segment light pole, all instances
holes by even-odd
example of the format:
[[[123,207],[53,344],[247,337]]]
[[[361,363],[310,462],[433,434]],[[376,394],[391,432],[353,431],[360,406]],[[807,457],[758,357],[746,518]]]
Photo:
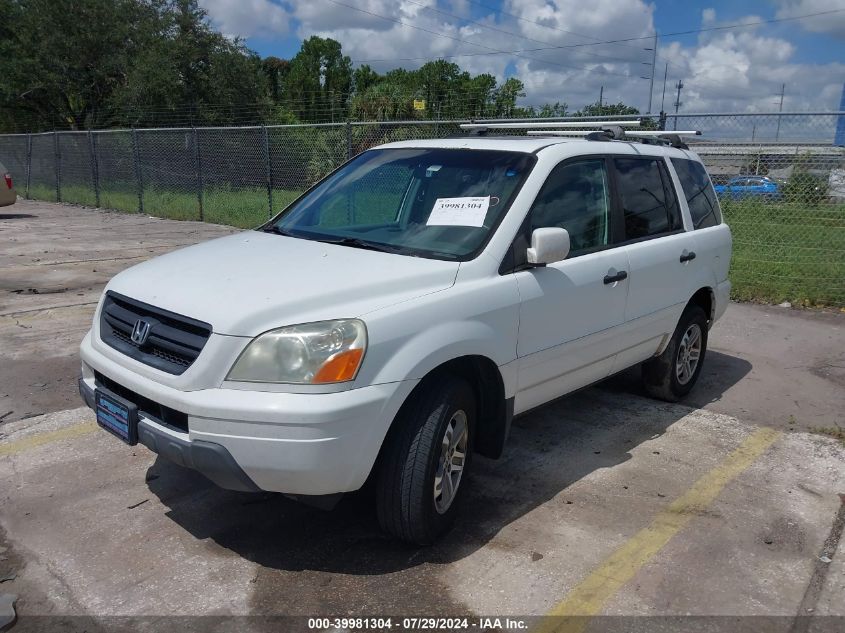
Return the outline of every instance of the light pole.
[[[654,79],[655,75],[656,59],[658,43],[658,35],[655,31],[653,45],[652,49],[646,48],[643,50],[652,50],[653,56],[651,66],[649,97],[647,114],[651,114],[652,110],[652,103]]]
[[[675,108],[674,129],[677,130],[677,122],[678,118],[677,116],[679,109],[682,104],[680,99],[681,91],[684,86],[683,81],[679,79],[676,86],[677,90],[677,95],[676,100],[674,104]]]

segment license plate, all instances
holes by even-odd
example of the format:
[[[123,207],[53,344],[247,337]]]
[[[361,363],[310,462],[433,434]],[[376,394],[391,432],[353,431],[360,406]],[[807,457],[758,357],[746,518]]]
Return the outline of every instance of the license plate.
[[[125,399],[104,390],[98,389],[95,392],[96,416],[97,423],[103,428],[118,437],[125,442],[131,445],[137,444],[137,406]]]

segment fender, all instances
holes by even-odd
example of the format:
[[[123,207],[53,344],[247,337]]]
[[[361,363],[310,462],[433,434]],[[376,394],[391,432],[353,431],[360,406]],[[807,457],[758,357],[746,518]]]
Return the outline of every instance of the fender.
[[[371,343],[367,354],[384,360],[373,375],[373,384],[406,380],[419,380],[438,367],[455,359],[466,356],[481,356],[492,360],[500,370],[505,388],[505,397],[513,397],[516,387],[515,351],[516,343],[515,327],[513,337],[504,336],[505,330],[497,330],[495,325],[478,321],[453,322],[448,321],[423,330],[412,336]],[[515,313],[513,324],[519,318]]]

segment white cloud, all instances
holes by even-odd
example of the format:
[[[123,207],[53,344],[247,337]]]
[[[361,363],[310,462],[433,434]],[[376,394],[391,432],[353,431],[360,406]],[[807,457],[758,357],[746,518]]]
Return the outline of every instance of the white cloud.
[[[336,0],[357,10],[325,0],[288,0],[286,9],[269,0],[200,0],[216,24],[227,33],[245,36],[284,34],[291,28],[302,39],[315,34],[340,40],[345,53],[357,62],[366,61],[382,73],[394,67],[417,68],[429,59],[445,56],[473,74],[491,73],[501,81],[512,71],[526,84],[526,104],[538,105],[557,101],[569,103],[571,111],[597,101],[602,85],[605,103],[622,101],[646,111],[647,104],[651,56],[653,17],[660,5],[638,0],[504,0],[501,13],[484,11],[464,0]],[[675,99],[673,84],[683,78],[682,111],[770,111],[777,108],[775,95],[786,82],[785,110],[837,108],[844,72],[843,64],[795,64],[796,47],[786,38],[765,35],[766,26],[752,26],[742,29],[704,32],[697,39],[661,40],[654,87],[654,111],[660,110],[664,64],[669,61],[666,110]],[[841,0],[777,0],[781,17],[841,8]],[[712,7],[701,11],[701,27],[719,26],[718,15]],[[826,33],[839,34],[839,20],[826,16]],[[765,18],[750,15],[730,21],[753,23]],[[804,28],[821,30],[823,26],[812,21],[801,21]],[[630,41],[596,45],[597,41],[619,39]],[[525,51],[518,54],[489,54],[495,51]],[[471,17],[475,24],[448,15]]]
[[[372,31],[382,32],[402,27],[392,20],[403,20],[412,19],[421,10],[419,6],[386,0],[338,0],[340,4],[333,3],[328,0],[305,0],[291,2],[294,14],[301,24],[300,32],[305,28],[304,38],[311,34],[310,30],[326,31],[356,29],[366,29]],[[350,7],[358,7],[357,11]]]
[[[834,11],[840,11],[836,13],[830,13],[800,20],[796,22],[804,29],[811,32],[824,33],[839,38],[845,39],[845,8],[841,0],[775,0],[779,6],[776,17],[785,18]]]
[[[816,65],[793,63],[796,47],[785,39],[760,34],[761,26],[753,26],[745,29],[702,33],[695,44],[685,46],[678,42],[671,42],[663,50],[663,57],[671,62],[670,77],[682,78],[685,84],[682,96],[684,112],[725,111],[777,111],[781,87],[785,84],[784,110],[832,109],[836,107],[843,77],[843,64],[822,64]],[[738,22],[760,22],[760,16],[746,16]],[[714,13],[710,24],[718,24]]]
[[[207,11],[213,23],[226,35],[232,37],[239,36],[245,38],[259,36],[273,36],[284,35],[288,30],[290,17],[283,7],[269,0],[199,0],[200,6]]]
[[[518,16],[524,20],[518,22],[524,34],[545,39],[557,39],[566,43],[594,41],[598,39],[619,39],[653,34],[652,14],[655,6],[638,0],[594,0],[587,2],[579,0],[507,0],[504,2],[507,11]],[[543,25],[531,24],[536,21]]]
[[[681,112],[776,111],[781,84],[787,84],[783,110],[836,109],[842,87],[845,65],[838,63],[813,65],[794,63],[796,47],[785,38],[765,36],[760,25],[743,29],[705,32],[691,42],[687,38],[681,41],[661,40],[655,78],[653,111],[659,111],[663,97],[663,73],[667,60],[669,65],[664,109],[672,112],[675,99],[675,83],[681,78],[684,83]],[[547,68],[541,69],[532,62],[518,62],[519,75],[525,83],[532,102],[562,100],[575,107],[597,100],[600,86],[604,86],[604,99],[611,102],[620,100],[646,111],[648,100],[648,81],[639,78],[652,72],[650,67],[642,64],[603,64],[592,68],[592,72],[562,72]],[[607,30],[617,33],[624,27],[633,36],[650,33],[651,21],[635,20],[639,13],[632,9],[622,13],[624,24]],[[719,26],[715,9],[705,9],[702,13],[702,27]],[[625,56],[625,49],[617,46],[588,47],[596,53]],[[763,20],[760,16],[750,15],[730,22],[754,23]],[[607,74],[602,76],[602,71],[627,73],[628,78]],[[647,47],[647,39],[636,43]]]

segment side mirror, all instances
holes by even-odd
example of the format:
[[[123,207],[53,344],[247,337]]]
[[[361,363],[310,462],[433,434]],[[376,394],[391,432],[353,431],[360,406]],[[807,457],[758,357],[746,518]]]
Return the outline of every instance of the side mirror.
[[[529,264],[540,266],[557,262],[563,260],[568,256],[570,249],[570,238],[567,229],[554,227],[536,228],[531,235],[531,247],[527,249],[527,259]]]

